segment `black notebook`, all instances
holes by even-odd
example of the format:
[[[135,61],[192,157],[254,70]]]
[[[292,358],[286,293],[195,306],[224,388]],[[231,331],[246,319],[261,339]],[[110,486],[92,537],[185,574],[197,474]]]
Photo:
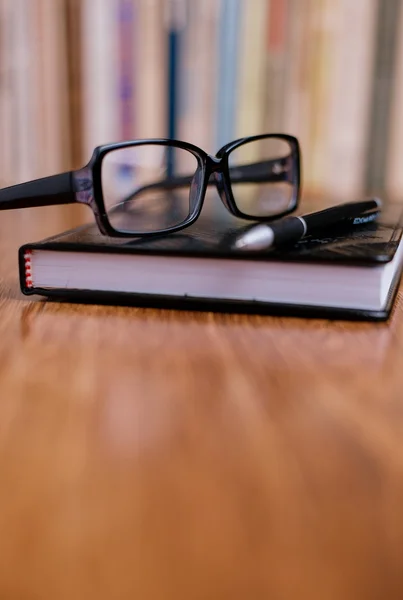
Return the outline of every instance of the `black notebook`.
[[[389,316],[397,289],[403,263],[402,222],[402,205],[386,204],[378,221],[351,229],[333,229],[319,238],[306,238],[287,250],[255,254],[233,249],[233,243],[240,232],[250,227],[250,223],[230,217],[213,220],[201,218],[192,226],[180,232],[147,240],[104,237],[94,225],[84,226],[41,241],[23,246],[19,253],[21,287],[24,294],[35,294],[96,303],[126,303],[138,305],[216,310],[340,318],[382,320]],[[310,212],[305,204],[303,212]]]

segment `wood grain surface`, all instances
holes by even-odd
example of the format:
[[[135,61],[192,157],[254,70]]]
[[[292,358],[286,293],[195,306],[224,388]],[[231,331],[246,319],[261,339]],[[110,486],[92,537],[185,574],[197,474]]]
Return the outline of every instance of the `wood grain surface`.
[[[35,241],[74,225],[81,215],[60,207],[0,215],[0,600],[181,600],[300,599],[319,600],[402,599],[403,595],[403,323],[401,298],[387,324],[354,323],[67,304],[27,298],[20,295],[17,276],[17,249],[22,242]]]

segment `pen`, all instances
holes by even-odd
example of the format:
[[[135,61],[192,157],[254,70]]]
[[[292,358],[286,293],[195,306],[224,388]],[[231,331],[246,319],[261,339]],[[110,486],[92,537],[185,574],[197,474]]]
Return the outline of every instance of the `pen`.
[[[235,243],[235,248],[256,251],[267,250],[281,245],[292,244],[307,236],[320,232],[326,228],[346,223],[353,226],[370,222],[376,219],[382,206],[382,201],[376,198],[361,201],[341,204],[316,212],[301,216],[289,216],[270,223],[261,223],[253,227],[243,234],[239,236]]]

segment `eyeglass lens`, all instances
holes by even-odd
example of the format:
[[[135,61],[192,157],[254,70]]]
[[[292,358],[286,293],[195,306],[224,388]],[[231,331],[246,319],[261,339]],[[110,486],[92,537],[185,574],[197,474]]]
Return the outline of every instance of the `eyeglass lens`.
[[[154,232],[178,225],[186,221],[191,213],[191,184],[198,166],[197,158],[190,152],[180,148],[151,144],[146,144],[117,149],[108,153],[102,163],[102,189],[105,207],[111,226],[120,231],[142,233]]]
[[[292,180],[293,161],[291,144],[287,140],[273,137],[244,143],[229,154],[229,172],[232,191],[235,203],[240,211],[250,216],[261,217],[271,217],[284,212],[291,208],[295,200],[295,185]]]

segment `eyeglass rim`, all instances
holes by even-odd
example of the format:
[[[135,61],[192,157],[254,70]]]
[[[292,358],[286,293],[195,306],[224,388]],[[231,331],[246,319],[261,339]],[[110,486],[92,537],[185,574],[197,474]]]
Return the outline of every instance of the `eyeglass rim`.
[[[191,143],[179,140],[166,138],[148,138],[124,141],[102,145],[95,148],[88,164],[84,169],[91,174],[94,201],[91,205],[98,226],[102,233],[114,237],[151,237],[179,231],[189,226],[197,220],[202,210],[209,176],[216,170],[221,176],[221,188],[220,193],[221,199],[229,212],[239,218],[254,221],[276,219],[291,213],[298,207],[301,193],[301,157],[299,141],[294,135],[280,133],[270,133],[244,137],[228,143],[221,147],[215,155],[210,155],[199,147]],[[102,187],[102,165],[106,156],[116,150],[144,145],[170,146],[188,151],[194,155],[201,170],[202,182],[199,188],[195,208],[183,222],[167,228],[149,232],[136,232],[117,229],[111,224],[105,204]],[[293,181],[293,194],[292,201],[287,209],[270,217],[258,217],[242,212],[237,205],[233,195],[229,171],[229,157],[231,152],[243,145],[252,142],[271,138],[282,139],[290,144],[293,161],[293,172],[295,172],[295,181]],[[214,167],[219,160],[219,168]]]

